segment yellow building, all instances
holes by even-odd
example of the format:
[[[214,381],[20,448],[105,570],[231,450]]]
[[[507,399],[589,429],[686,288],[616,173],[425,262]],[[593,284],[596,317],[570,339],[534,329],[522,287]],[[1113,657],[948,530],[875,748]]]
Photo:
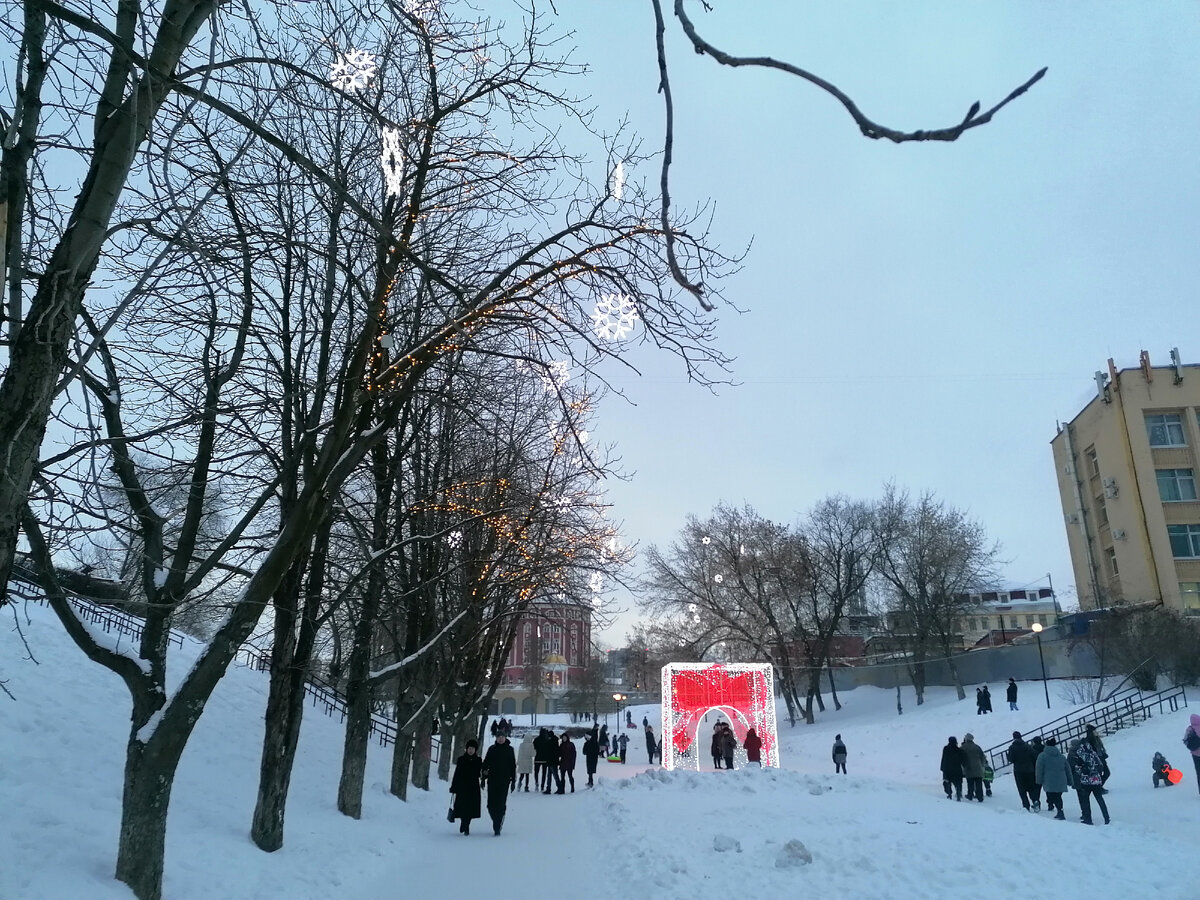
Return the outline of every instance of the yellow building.
[[[1182,365],[1177,349],[1170,351],[1170,365],[1152,366],[1148,353],[1142,350],[1140,367],[1117,370],[1110,358],[1107,372],[1096,372],[1097,395],[1068,423],[1059,425],[1052,447],[1080,608],[1090,609],[1122,603],[1158,602],[1191,616],[1200,616],[1200,503],[1195,477],[1200,465],[1200,365]]]

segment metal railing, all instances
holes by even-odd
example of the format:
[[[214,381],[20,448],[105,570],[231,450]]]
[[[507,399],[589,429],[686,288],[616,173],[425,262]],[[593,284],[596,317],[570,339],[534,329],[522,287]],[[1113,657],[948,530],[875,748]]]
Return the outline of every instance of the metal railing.
[[[1131,688],[1107,699],[1073,711],[1041,726],[1024,732],[1022,737],[1027,741],[1040,736],[1044,742],[1051,736],[1065,751],[1070,741],[1086,736],[1087,725],[1094,725],[1102,735],[1110,735],[1124,728],[1135,727],[1156,713],[1175,712],[1188,705],[1184,687],[1178,686],[1166,690],[1148,694]],[[1012,742],[1008,741],[985,750],[990,765],[997,774],[1011,765],[1006,754]]]
[[[119,608],[101,605],[71,592],[65,592],[69,602],[81,619],[97,625],[107,633],[115,633],[139,640],[144,630],[144,620]],[[314,674],[307,674],[304,685],[305,695],[326,715],[344,723],[347,713],[347,700],[333,684]],[[235,663],[259,672],[271,672],[270,653],[245,643],[237,649],[234,659]],[[383,747],[395,745],[397,727],[393,719],[373,711],[370,719],[369,736],[376,738]],[[47,600],[34,574],[18,564],[13,566],[12,580],[19,581],[33,590],[20,596],[46,606]],[[167,636],[169,645],[182,648],[185,637],[183,633],[172,629]],[[440,738],[431,736],[430,761],[436,764],[440,754]]]

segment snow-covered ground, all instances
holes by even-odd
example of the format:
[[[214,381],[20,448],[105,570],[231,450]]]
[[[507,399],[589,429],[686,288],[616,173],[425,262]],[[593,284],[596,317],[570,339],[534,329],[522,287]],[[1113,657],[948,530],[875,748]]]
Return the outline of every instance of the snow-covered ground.
[[[600,762],[598,789],[581,788],[564,797],[522,793],[512,796],[503,836],[495,838],[483,820],[466,839],[444,817],[449,797],[443,783],[402,803],[387,794],[388,752],[372,746],[364,819],[348,820],[335,809],[342,726],[309,708],[288,809],[285,847],[274,855],[259,852],[246,836],[254,803],[267,677],[235,667],[219,686],[183,759],[172,800],[164,892],[169,899],[470,897],[525,884],[533,891],[666,897],[839,895],[893,898],[1052,896],[1200,898],[1200,855],[1195,851],[1200,795],[1182,742],[1187,713],[1161,717],[1109,738],[1111,826],[1081,826],[1073,795],[1066,796],[1067,822],[1022,811],[1010,777],[1000,777],[985,804],[945,801],[937,765],[946,736],[971,731],[985,748],[1070,709],[1051,687],[1052,711],[1047,712],[1039,683],[1022,684],[1022,710],[977,717],[972,701],[956,702],[951,690],[933,690],[919,709],[906,694],[904,716],[896,716],[894,694],[864,687],[842,696],[844,710],[825,713],[814,727],[781,725],[783,770],[668,772],[646,765],[641,728],[631,731],[627,765]],[[0,610],[0,675],[17,702],[0,695],[0,897],[4,900],[129,900],[130,892],[113,878],[128,700],[122,684],[74,650],[49,611],[30,605],[19,612],[35,665],[14,631],[11,609]],[[1149,760],[1158,749],[1186,774],[1182,786],[1153,790]],[[849,776],[833,776],[829,750],[836,732],[849,746]],[[783,846],[797,839],[811,852],[811,864],[777,868]],[[184,670],[196,652],[190,643],[176,656],[175,670]],[[647,714],[657,725],[658,707],[633,707],[635,723]],[[565,723],[566,717],[542,717],[539,724]]]

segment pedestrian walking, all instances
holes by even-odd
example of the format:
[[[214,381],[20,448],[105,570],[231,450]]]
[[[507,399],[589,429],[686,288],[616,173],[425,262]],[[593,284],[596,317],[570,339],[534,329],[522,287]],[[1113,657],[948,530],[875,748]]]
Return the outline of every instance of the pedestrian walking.
[[[534,768],[535,751],[534,740],[530,734],[526,732],[517,750],[518,789],[523,785],[525,792],[529,792],[529,781]]]
[[[1104,824],[1110,824],[1110,817],[1103,795],[1102,781],[1103,775],[1103,761],[1090,742],[1085,738],[1075,739],[1067,759],[1071,767],[1072,782],[1076,790],[1082,813],[1081,820],[1084,824],[1093,824],[1090,800],[1095,800],[1104,818]]]
[[[535,755],[534,761],[535,791],[544,791],[547,775],[547,768],[550,755],[550,747],[554,742],[553,735],[542,727],[534,741]]]
[[[607,723],[606,723],[600,727],[598,741],[601,749],[604,755],[608,755],[610,746]]]
[[[548,730],[548,740],[546,746],[547,757],[545,779],[544,794],[549,794],[556,790],[561,790],[562,779],[559,767],[560,757],[560,746],[558,737]]]
[[[568,733],[564,732],[562,736],[559,751],[559,773],[557,793],[563,795],[566,782],[570,782],[570,792],[575,792],[574,771],[577,758],[576,748]]]
[[[1031,793],[1032,807],[1035,812],[1041,811],[1041,797],[1042,789],[1041,784],[1035,781]],[[1030,748],[1034,755],[1035,762],[1044,749],[1042,738],[1039,735],[1032,738],[1029,742]]]
[[[958,744],[956,736],[949,736],[947,745],[942,750],[940,769],[942,776],[942,783],[947,799],[951,799],[953,787],[956,800],[961,801],[965,759],[962,749]]]
[[[644,729],[649,727],[649,722],[648,717],[644,715],[643,718],[643,727]]]
[[[1006,698],[1009,705],[1010,711],[1018,711],[1017,701],[1018,693],[1018,686],[1013,677],[1010,677],[1006,692]]]
[[[600,745],[596,734],[594,732],[588,736],[583,745],[582,752],[585,760],[585,764],[588,777],[587,787],[594,787],[594,778],[597,768],[597,764],[600,753]]]
[[[982,687],[977,687],[976,692],[977,715],[982,715],[985,711],[986,702],[983,696],[983,692]]]
[[[994,711],[992,705],[990,691],[987,685],[984,685],[982,689],[983,697],[985,706],[984,709],[985,714],[990,713]]]
[[[1094,725],[1090,724],[1086,726],[1086,739],[1101,760],[1102,771],[1101,782],[1101,793],[1107,793],[1107,789],[1104,786],[1111,775],[1111,771],[1107,763],[1108,755],[1101,736]]]
[[[494,835],[499,837],[506,812],[508,795],[516,789],[516,778],[517,762],[513,748],[504,729],[499,729],[494,743],[488,750],[484,758],[482,770],[482,779],[487,788],[487,809],[493,824]]]
[[[757,764],[761,769],[761,755],[762,741],[753,727],[748,729],[743,745],[746,751],[747,759],[747,764]]]
[[[721,745],[724,760],[726,768],[730,770],[734,769],[734,754],[738,746],[738,742],[731,726],[726,724],[723,730]]]
[[[1008,761],[1012,765],[1014,781],[1023,807],[1026,811],[1031,811],[1033,802],[1032,790],[1036,785],[1036,756],[1029,744],[1024,741],[1019,731],[1013,731],[1013,740],[1007,752]]]
[[[481,816],[481,781],[483,762],[477,754],[478,742],[471,738],[466,743],[464,752],[456,762],[449,791],[453,797],[452,806],[453,817],[460,822],[459,832],[464,835],[469,835],[470,821]]]
[[[992,797],[992,785],[994,778],[994,770],[990,764],[985,763],[983,778],[983,785],[986,797]]]
[[[626,760],[627,745],[629,739],[627,734],[621,733],[615,741],[619,748],[619,753],[620,763],[624,764]]]
[[[1200,714],[1191,714],[1189,726],[1185,730],[1183,741],[1192,757],[1196,773],[1197,783],[1200,787]]]
[[[846,746],[842,740],[841,735],[837,733],[832,749],[832,758],[835,764],[835,774],[839,773],[846,774],[846,763],[848,754]]]
[[[647,723],[644,730],[645,738],[645,746],[648,757],[648,764],[653,765],[656,747],[656,740],[653,729]]]
[[[1045,790],[1047,809],[1051,811],[1057,810],[1054,819],[1065,820],[1062,801],[1062,796],[1072,785],[1071,769],[1066,759],[1058,748],[1056,739],[1052,735],[1046,742],[1042,751],[1037,757],[1035,765],[1035,780]]]
[[[968,787],[967,800],[976,799],[979,803],[984,801],[983,775],[986,762],[986,758],[982,748],[975,743],[973,734],[968,733],[964,735],[961,747],[964,759],[963,772]]]

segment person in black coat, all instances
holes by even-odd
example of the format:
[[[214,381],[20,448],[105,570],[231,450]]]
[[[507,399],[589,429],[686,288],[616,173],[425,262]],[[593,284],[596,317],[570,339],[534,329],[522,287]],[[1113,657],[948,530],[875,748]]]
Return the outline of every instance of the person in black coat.
[[[985,714],[993,712],[992,702],[991,700],[990,691],[987,685],[983,685],[982,691],[984,702],[984,712]]]
[[[942,752],[940,769],[943,779],[943,788],[946,794],[946,798],[950,799],[952,795],[951,790],[953,786],[956,801],[962,801],[962,788],[966,758],[955,737],[951,736]]]
[[[559,746],[558,785],[556,793],[561,794],[565,793],[565,784],[569,780],[571,793],[575,792],[574,773],[577,757],[576,747],[570,739],[569,733],[564,732]]]
[[[587,787],[594,787],[594,776],[596,772],[598,759],[600,752],[600,746],[596,735],[594,732],[586,738],[582,748],[582,753],[585,759],[586,767],[588,778]]]
[[[1009,704],[1010,711],[1018,711],[1017,701],[1018,693],[1018,686],[1013,678],[1010,677],[1006,692],[1006,699]]]
[[[478,742],[472,739],[467,741],[464,754],[457,760],[450,787],[450,792],[454,798],[452,806],[454,817],[460,821],[459,832],[464,835],[469,835],[470,820],[481,816],[481,779],[483,768],[483,761],[477,754]]]
[[[1026,811],[1030,811],[1033,803],[1033,792],[1036,788],[1036,755],[1031,746],[1024,741],[1019,731],[1013,731],[1013,740],[1007,752],[1008,760],[1012,766],[1014,779],[1022,805]]]
[[[534,740],[535,755],[534,770],[534,781],[536,790],[545,790],[547,779],[547,768],[549,760],[551,744],[556,743],[554,737],[544,728],[540,728],[538,736]]]
[[[1033,786],[1029,792],[1032,803],[1032,807],[1035,812],[1040,812],[1041,808],[1041,793],[1042,789],[1041,784],[1036,781],[1036,761],[1044,749],[1043,741],[1041,736],[1035,736],[1028,742],[1030,750],[1033,754],[1035,767],[1035,780]]]
[[[560,748],[558,739],[552,732],[547,731],[548,738],[546,745],[546,775],[543,793],[548,794],[552,793],[552,786],[559,787],[563,784],[559,770]]]
[[[487,808],[493,823],[494,834],[499,836],[506,811],[508,794],[516,788],[516,759],[514,750],[505,733],[502,729],[497,735],[495,743],[489,748],[483,761],[482,776],[487,786]]]

